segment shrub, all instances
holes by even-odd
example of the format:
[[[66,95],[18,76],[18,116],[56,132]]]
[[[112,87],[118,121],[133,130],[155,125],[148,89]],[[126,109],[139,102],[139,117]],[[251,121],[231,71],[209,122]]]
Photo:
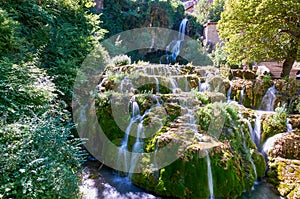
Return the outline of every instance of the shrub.
[[[129,56],[125,55],[118,55],[120,56],[116,56],[112,58],[112,63],[116,66],[122,66],[131,64],[131,58]]]
[[[26,114],[27,116],[32,115],[35,113],[40,112],[48,108],[47,105],[53,101],[56,96],[54,93],[55,89],[56,89],[50,78],[47,76],[45,71],[37,68],[33,62],[21,64],[19,65],[11,63],[9,59],[0,60],[0,119],[4,120],[7,122],[12,122],[18,120],[20,116]]]
[[[5,124],[0,127],[0,149],[1,153],[0,164],[0,198],[77,198],[79,178],[77,174],[82,158],[78,144],[81,142],[77,139],[73,139],[70,132],[71,126],[66,126],[60,121],[66,121],[66,114],[60,111],[49,111],[32,118],[24,116],[17,122],[12,124]]]

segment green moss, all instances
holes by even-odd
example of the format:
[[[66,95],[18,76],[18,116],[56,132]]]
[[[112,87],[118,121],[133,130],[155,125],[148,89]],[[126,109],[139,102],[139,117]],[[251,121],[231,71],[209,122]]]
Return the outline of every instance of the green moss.
[[[261,143],[264,143],[268,138],[280,133],[286,132],[286,127],[287,113],[285,107],[279,107],[277,108],[276,109],[276,113],[266,117],[264,121],[262,123],[262,128]]]
[[[264,158],[262,154],[256,151],[252,154],[252,158],[256,167],[257,177],[263,177],[265,175],[266,167],[266,163]]]

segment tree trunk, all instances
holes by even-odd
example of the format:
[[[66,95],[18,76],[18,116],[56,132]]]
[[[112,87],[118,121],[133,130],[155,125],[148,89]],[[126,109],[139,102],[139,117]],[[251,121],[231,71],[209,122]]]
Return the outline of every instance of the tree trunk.
[[[289,53],[283,64],[283,68],[282,70],[281,77],[289,77],[290,72],[295,61],[296,61],[298,46],[296,45],[297,43],[292,40],[291,43],[292,43],[291,46],[292,44],[292,49],[290,49]]]
[[[295,58],[289,58],[285,60],[283,64],[283,68],[281,73],[281,77],[289,77],[290,72],[295,61]]]

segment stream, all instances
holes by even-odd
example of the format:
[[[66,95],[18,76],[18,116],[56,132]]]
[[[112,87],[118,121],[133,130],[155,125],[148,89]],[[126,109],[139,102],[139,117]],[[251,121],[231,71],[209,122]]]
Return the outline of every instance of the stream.
[[[117,172],[105,166],[101,166],[100,163],[91,161],[86,163],[82,173],[83,185],[79,188],[83,194],[83,199],[169,199],[169,198],[157,196],[142,189],[136,186],[131,183],[128,177],[120,177]],[[252,191],[248,192],[244,192],[242,196],[238,197],[238,199],[280,199],[281,197],[277,195],[270,187],[268,183],[262,182],[257,182]]]

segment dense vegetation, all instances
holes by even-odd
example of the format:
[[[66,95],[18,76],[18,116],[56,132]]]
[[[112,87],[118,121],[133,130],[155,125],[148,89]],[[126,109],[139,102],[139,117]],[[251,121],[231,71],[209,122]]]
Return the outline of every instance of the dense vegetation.
[[[103,35],[103,31],[99,26],[99,15],[89,13],[88,7],[92,5],[89,0],[72,1],[58,0],[37,1],[33,0],[5,0],[0,2],[0,101],[0,152],[1,156],[0,163],[0,198],[77,198],[79,178],[78,171],[83,158],[78,139],[74,139],[71,130],[73,126],[70,119],[70,114],[67,110],[71,101],[73,83],[77,71],[85,57]]]
[[[219,22],[218,28],[220,36],[226,41],[225,50],[229,55],[228,59],[232,62],[235,63],[242,61],[250,63],[254,61],[273,60],[284,61],[283,66],[282,76],[288,76],[295,60],[299,60],[300,24],[299,25],[300,17],[300,5],[298,1],[289,0],[285,1],[278,0],[272,1],[265,0],[261,1],[233,0],[228,0],[225,5],[225,9]]]

